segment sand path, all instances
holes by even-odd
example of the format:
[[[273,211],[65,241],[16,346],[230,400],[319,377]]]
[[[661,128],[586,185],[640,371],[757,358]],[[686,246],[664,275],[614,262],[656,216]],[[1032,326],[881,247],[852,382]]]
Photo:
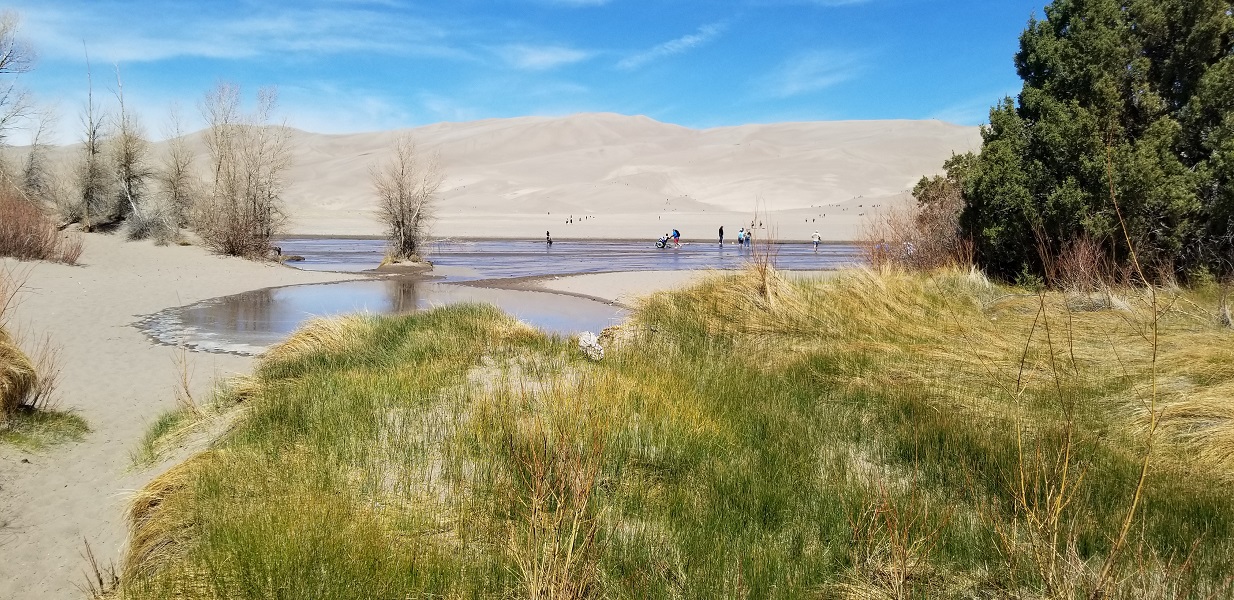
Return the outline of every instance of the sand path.
[[[88,235],[81,267],[0,260],[0,267],[27,277],[10,325],[19,336],[48,336],[61,350],[61,408],[77,411],[93,429],[83,441],[32,454],[0,446],[0,599],[82,598],[76,586],[84,582],[83,540],[88,540],[101,563],[119,562],[126,532],[123,518],[127,497],[165,467],[134,471],[129,455],[154,418],[174,406],[174,389],[179,377],[173,348],[155,345],[131,324],[140,315],[209,298],[264,287],[340,280],[356,276],[300,271],[276,265],[215,256],[198,247],[156,247],[146,242],[125,242],[120,236]],[[203,398],[218,378],[252,369],[252,357],[188,353],[193,393]]]

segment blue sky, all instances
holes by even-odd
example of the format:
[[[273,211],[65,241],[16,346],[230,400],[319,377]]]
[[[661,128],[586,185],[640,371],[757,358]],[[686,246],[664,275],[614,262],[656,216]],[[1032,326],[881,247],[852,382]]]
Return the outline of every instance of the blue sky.
[[[42,102],[56,102],[60,118],[56,139],[73,141],[85,100],[86,74],[83,41],[93,65],[97,97],[111,98],[117,64],[123,76],[126,100],[139,111],[156,139],[173,103],[178,103],[190,129],[200,126],[196,103],[219,79],[239,83],[250,97],[261,86],[278,86],[282,113],[293,127],[327,133],[375,130],[487,118],[603,111],[646,115],[661,121],[699,127],[801,120],[935,118],[963,124],[979,124],[997,99],[1020,89],[1012,62],[1020,31],[1046,0],[443,0],[433,2],[393,0],[146,0],[18,0],[7,3],[22,16],[21,35],[37,52],[36,69],[21,78]]]

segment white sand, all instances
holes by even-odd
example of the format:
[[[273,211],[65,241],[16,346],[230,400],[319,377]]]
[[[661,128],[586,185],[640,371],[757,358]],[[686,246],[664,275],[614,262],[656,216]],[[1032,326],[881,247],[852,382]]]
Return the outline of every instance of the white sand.
[[[979,148],[979,129],[929,121],[866,121],[790,123],[695,130],[639,117],[604,114],[586,114],[560,118],[524,118],[441,124],[411,130],[423,151],[439,153],[446,175],[435,234],[454,237],[505,237],[541,239],[547,230],[559,238],[653,238],[676,227],[690,240],[713,239],[722,224],[733,238],[737,228],[754,221],[763,238],[807,240],[816,228],[827,240],[852,240],[859,234],[863,221],[877,211],[908,201],[908,192],[922,175],[938,173],[946,157]],[[368,166],[387,153],[395,132],[329,136],[295,133],[296,160],[286,198],[293,209],[293,233],[381,234],[381,229],[372,216],[373,200],[368,179]]]
[[[689,240],[713,240],[720,225],[734,239],[738,228],[754,222],[761,239],[806,240],[817,229],[825,240],[855,240],[868,217],[910,200],[908,192],[923,175],[938,173],[948,156],[980,148],[979,129],[932,121],[862,121],[784,123],[695,130],[637,116],[582,114],[565,117],[530,117],[432,125],[410,130],[423,154],[438,153],[445,173],[434,236],[542,239],[547,230],[557,239],[654,239],[676,227]],[[286,200],[292,233],[331,235],[381,235],[368,169],[388,155],[397,132],[324,135],[292,131],[293,165],[287,174]],[[193,141],[199,169],[206,171],[205,148],[198,135]],[[58,149],[61,160],[79,156],[78,146]]]
[[[123,517],[128,493],[143,486],[158,470],[132,471],[130,454],[152,421],[163,412],[174,407],[174,388],[178,379],[173,348],[155,345],[130,324],[140,316],[168,307],[262,287],[339,280],[346,276],[299,271],[280,266],[214,256],[197,247],[156,247],[146,242],[130,243],[117,236],[88,235],[82,266],[74,267],[45,263],[20,263],[7,259],[0,260],[0,268],[28,274],[11,326],[25,336],[48,336],[62,351],[61,407],[78,412],[93,430],[84,441],[29,455],[0,446],[0,598],[81,598],[74,584],[82,584],[84,538],[104,565],[118,559],[126,531]],[[203,399],[217,376],[248,372],[253,359],[239,356],[188,353],[194,394]]]

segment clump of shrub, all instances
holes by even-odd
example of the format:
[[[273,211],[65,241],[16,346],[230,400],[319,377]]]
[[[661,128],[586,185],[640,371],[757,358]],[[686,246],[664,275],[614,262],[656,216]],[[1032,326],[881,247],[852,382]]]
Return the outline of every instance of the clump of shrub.
[[[43,208],[25,198],[17,191],[8,186],[0,190],[0,256],[7,256],[23,260],[44,260],[76,265],[82,251],[82,240],[77,234],[66,234],[58,230],[48,214]]]

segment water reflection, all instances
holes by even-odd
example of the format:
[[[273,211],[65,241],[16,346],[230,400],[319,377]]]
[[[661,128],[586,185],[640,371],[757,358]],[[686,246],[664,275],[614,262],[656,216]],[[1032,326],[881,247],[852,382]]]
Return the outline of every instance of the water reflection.
[[[137,326],[157,341],[207,351],[258,354],[285,338],[313,318],[359,313],[378,314],[402,314],[442,305],[469,302],[492,304],[515,317],[548,332],[567,335],[586,330],[597,331],[625,319],[626,310],[590,299],[540,292],[476,288],[429,282],[408,278],[395,278],[262,289],[204,301],[181,307],[170,308],[142,319]]]

